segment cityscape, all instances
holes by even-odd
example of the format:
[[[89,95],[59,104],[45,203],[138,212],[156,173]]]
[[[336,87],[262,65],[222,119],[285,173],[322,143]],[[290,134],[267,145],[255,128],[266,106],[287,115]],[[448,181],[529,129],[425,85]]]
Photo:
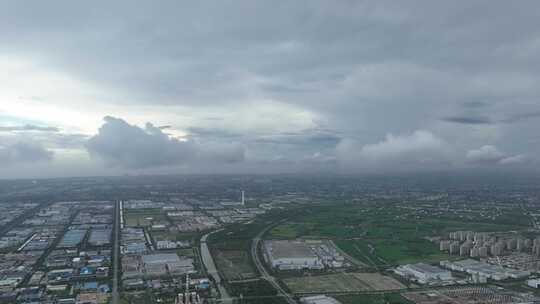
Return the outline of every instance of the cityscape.
[[[510,183],[504,176],[446,177],[436,185],[402,175],[393,178],[336,176],[157,176],[0,181],[0,198],[2,202],[0,246],[2,266],[0,270],[0,303],[193,303],[304,303],[315,304],[338,303],[538,303],[540,295],[540,230],[537,226],[540,191],[537,177]],[[478,190],[487,182],[492,186],[491,191]]]

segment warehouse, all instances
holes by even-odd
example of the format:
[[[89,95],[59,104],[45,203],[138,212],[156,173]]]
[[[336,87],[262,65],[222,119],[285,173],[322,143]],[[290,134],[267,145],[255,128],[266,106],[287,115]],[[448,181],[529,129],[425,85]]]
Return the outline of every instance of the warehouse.
[[[72,230],[68,230],[62,239],[59,245],[57,246],[60,248],[72,248],[77,246],[81,243],[85,236],[88,230],[84,230],[74,229]]]
[[[272,267],[281,270],[308,269],[321,269],[325,267],[319,258],[305,242],[299,241],[264,241],[264,250],[266,258]]]
[[[410,264],[401,266],[395,269],[395,272],[399,275],[418,282],[424,284],[433,283],[443,281],[451,281],[453,278],[450,271],[445,270],[438,267],[423,263],[419,263],[415,264]]]
[[[465,272],[469,274],[476,274],[483,277],[497,281],[499,281],[511,278],[516,279],[520,279],[528,277],[531,273],[527,271],[523,271],[507,268],[497,265],[492,265],[487,263],[474,260],[470,259],[452,262],[448,261],[444,261],[440,262],[441,266],[456,271]]]
[[[300,299],[300,303],[305,304],[340,304],[342,303],[333,298],[323,295],[317,295],[319,296],[315,296],[305,297]]]
[[[111,235],[112,231],[111,229],[92,229],[89,239],[89,243],[94,246],[101,246],[110,244]]]
[[[180,258],[177,254],[169,253],[165,254],[150,254],[142,256],[142,261],[147,275],[160,275],[165,274],[168,270],[170,274],[176,274],[176,275],[194,272],[194,268],[193,259],[187,258]]]

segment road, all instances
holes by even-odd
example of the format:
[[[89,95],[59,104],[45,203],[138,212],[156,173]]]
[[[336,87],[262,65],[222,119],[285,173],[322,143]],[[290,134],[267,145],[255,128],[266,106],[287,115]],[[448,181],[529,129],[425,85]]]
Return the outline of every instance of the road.
[[[207,245],[207,238],[212,234],[222,230],[217,230],[206,234],[201,238],[200,243],[200,252],[202,259],[202,261],[206,269],[208,274],[215,282],[220,294],[221,299],[221,303],[227,304],[231,304],[234,302],[225,288],[222,283],[221,278],[215,265],[213,258]]]
[[[284,298],[289,304],[297,304],[297,303],[290,294],[285,291],[282,287],[276,280],[274,277],[269,274],[261,261],[258,252],[258,248],[261,241],[263,235],[270,229],[276,225],[275,223],[269,226],[268,226],[259,233],[253,240],[251,246],[251,252],[252,258],[257,268],[260,273],[262,278],[266,279],[278,292],[278,294]]]
[[[114,257],[113,266],[113,276],[112,295],[112,299],[111,304],[118,304],[119,302],[118,282],[119,270],[119,265],[120,233],[120,202],[118,202],[115,209],[114,228],[114,248],[113,259]]]

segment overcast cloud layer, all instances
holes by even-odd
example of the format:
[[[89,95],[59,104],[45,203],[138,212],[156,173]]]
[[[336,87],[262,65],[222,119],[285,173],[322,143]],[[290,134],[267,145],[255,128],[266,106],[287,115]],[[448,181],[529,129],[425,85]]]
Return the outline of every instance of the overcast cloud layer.
[[[199,1],[187,4],[177,1],[103,1],[81,2],[74,1],[0,1],[0,168],[0,178],[137,173],[345,172],[350,173],[466,169],[535,170],[540,162],[540,3],[536,1],[309,1]]]

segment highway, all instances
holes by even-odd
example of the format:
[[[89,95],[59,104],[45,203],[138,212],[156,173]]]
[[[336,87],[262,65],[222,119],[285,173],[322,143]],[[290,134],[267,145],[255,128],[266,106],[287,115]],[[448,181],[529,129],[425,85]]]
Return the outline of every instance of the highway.
[[[119,270],[119,264],[120,234],[120,202],[118,202],[115,209],[114,228],[114,248],[113,259],[114,257],[113,266],[113,274],[112,295],[112,299],[111,304],[118,304],[119,302],[118,282]]]
[[[222,283],[221,278],[215,265],[213,258],[207,245],[207,238],[212,234],[222,230],[217,230],[206,234],[201,238],[200,243],[200,252],[202,259],[202,261],[207,271],[207,273],[215,282],[220,294],[221,299],[221,303],[227,304],[231,304],[234,302],[225,288]]]
[[[285,291],[282,287],[276,280],[274,277],[269,274],[261,261],[258,252],[258,248],[263,235],[271,228],[277,224],[275,223],[269,226],[268,226],[259,233],[252,241],[251,248],[251,252],[252,258],[257,268],[260,273],[262,278],[266,280],[278,291],[278,295],[282,296],[289,304],[297,304],[297,303],[290,294]]]

